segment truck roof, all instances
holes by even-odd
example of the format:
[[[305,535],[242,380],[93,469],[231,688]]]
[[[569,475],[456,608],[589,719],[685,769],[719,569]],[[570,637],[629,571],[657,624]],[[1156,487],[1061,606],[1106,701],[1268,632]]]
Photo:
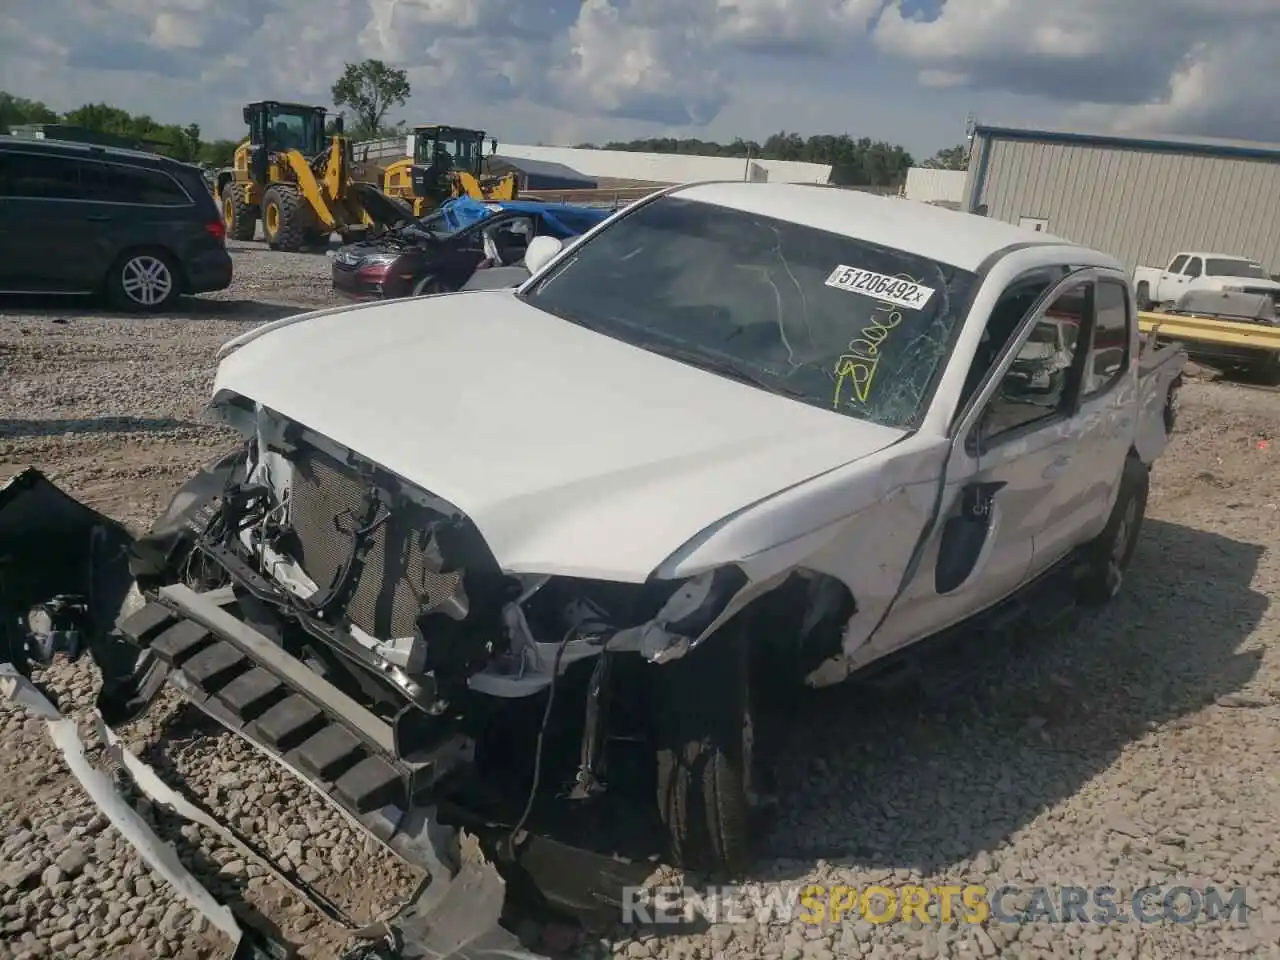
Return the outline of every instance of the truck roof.
[[[1254,265],[1260,265],[1259,261],[1253,258],[1236,255],[1212,252],[1196,251],[1180,251],[1169,259],[1174,259],[1178,256],[1197,257],[1204,259],[1210,259],[1231,261],[1247,263]]]
[[[1087,249],[1062,238],[974,214],[953,211],[926,203],[819,184],[761,183],[730,181],[687,184],[671,191],[676,196],[767,216],[905,251],[973,272],[990,256],[1014,245],[1067,246],[1082,250]],[[1096,262],[1097,252],[1093,250],[1090,262]],[[1118,260],[1113,267],[1123,269]]]

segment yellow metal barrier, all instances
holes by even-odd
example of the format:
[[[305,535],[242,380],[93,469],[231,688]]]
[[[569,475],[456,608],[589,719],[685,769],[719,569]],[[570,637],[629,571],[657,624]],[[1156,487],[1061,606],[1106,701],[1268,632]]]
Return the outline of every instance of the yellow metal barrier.
[[[1139,316],[1139,327],[1145,333],[1180,341],[1195,341],[1269,351],[1280,352],[1280,326],[1235,322],[1196,316],[1181,316],[1159,313],[1141,312]]]

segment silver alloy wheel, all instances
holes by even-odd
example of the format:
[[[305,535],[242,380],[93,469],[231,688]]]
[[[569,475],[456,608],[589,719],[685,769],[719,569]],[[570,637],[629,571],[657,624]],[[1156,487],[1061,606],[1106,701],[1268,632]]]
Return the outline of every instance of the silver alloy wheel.
[[[174,284],[172,273],[166,264],[157,257],[143,254],[133,257],[124,264],[121,271],[121,285],[124,292],[131,300],[143,306],[151,307],[161,303],[171,294]]]
[[[1110,554],[1108,558],[1106,581],[1109,596],[1114,597],[1119,591],[1123,582],[1123,570],[1124,560],[1132,534],[1132,528],[1136,522],[1137,506],[1137,497],[1130,497],[1117,529]]]

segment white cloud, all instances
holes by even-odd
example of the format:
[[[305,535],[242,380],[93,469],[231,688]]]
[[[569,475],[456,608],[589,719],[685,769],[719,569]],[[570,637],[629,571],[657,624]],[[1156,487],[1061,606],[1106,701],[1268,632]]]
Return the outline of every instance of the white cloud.
[[[1280,0],[1078,0],[1074,5],[1031,0],[886,0],[830,0],[324,0],[0,0],[0,88],[66,108],[101,99],[172,122],[198,120],[209,134],[238,135],[240,103],[268,97],[325,103],[344,62],[374,57],[408,68],[415,92],[404,119],[490,125],[505,139],[603,139],[706,127],[706,136],[760,136],[804,122],[879,137],[924,137],[996,102],[1047,124],[1077,122],[1145,132],[1201,133],[1280,140],[1280,109],[1274,107],[1275,51],[1280,48]],[[859,129],[868,117],[900,119],[898,129]],[[760,129],[721,129],[719,118],[748,119]],[[904,12],[903,2],[938,6],[931,17]]]
[[[1280,76],[1274,51],[1280,42],[1280,1],[1266,0],[1079,0],[1069,5],[1040,0],[947,0],[934,20],[905,14],[900,0],[894,0],[874,31],[876,44],[883,52],[919,63],[924,84],[1020,92],[1060,102],[1069,116],[1102,120],[1118,129],[1280,138],[1280,112],[1269,93]]]

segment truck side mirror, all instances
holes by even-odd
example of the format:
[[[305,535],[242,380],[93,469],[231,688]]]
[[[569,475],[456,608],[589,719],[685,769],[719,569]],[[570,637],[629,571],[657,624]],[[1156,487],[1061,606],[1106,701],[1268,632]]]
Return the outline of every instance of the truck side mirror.
[[[247,106],[242,109],[242,114],[243,122],[247,125],[252,124],[252,110]]]
[[[495,155],[498,147],[498,142],[496,138],[490,138],[490,154]]]
[[[333,129],[337,135],[343,135],[345,127],[343,115],[338,114],[333,121]]]
[[[531,241],[526,250],[524,259],[526,268],[531,274],[535,274],[561,252],[563,245],[559,239],[544,235],[536,237]]]

